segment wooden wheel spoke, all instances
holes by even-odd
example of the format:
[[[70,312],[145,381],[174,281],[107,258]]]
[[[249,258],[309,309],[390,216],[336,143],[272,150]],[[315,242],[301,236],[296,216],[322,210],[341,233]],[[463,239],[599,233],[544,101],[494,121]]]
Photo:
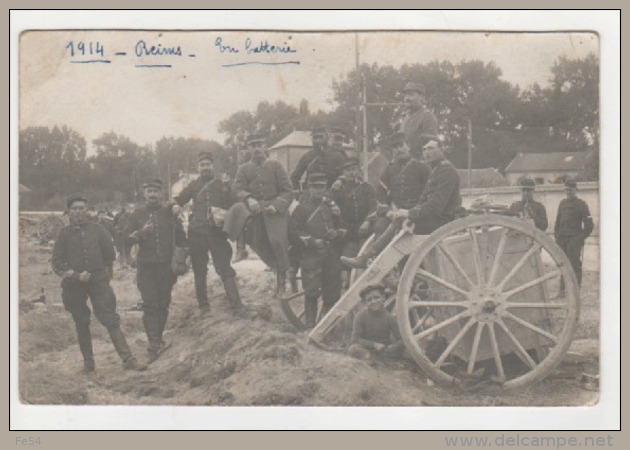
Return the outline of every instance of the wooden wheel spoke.
[[[557,270],[530,281],[509,291],[505,292],[504,295],[506,299],[518,293],[556,277],[561,276],[561,270]]]
[[[502,361],[495,330],[494,323],[491,323],[488,328],[496,367],[497,371],[497,375],[501,378],[505,379],[505,374],[503,366]]]
[[[455,268],[471,287],[475,285],[474,284],[468,275],[464,270],[455,257],[450,251],[446,245],[441,243],[436,247],[438,247]]]
[[[554,309],[568,309],[568,303],[543,303],[545,302],[539,303],[520,302],[516,303],[516,302],[511,303],[509,302],[505,304],[505,308],[531,308]]]
[[[500,262],[504,252],[507,240],[508,229],[504,227],[501,231],[501,235],[496,253],[494,258],[492,267],[488,279],[488,285],[492,286],[497,273],[500,266]]]
[[[422,328],[428,319],[431,315],[432,312],[430,311],[427,312],[420,318],[417,313],[417,310],[413,309],[411,313],[415,314],[416,324],[412,330],[414,334]]]
[[[530,257],[537,251],[541,248],[541,245],[535,241],[530,248],[521,258],[514,266],[512,269],[497,286],[501,290],[523,266]]]
[[[453,316],[448,319],[441,322],[413,336],[418,340],[420,340],[424,338],[445,327],[450,325],[464,317],[468,316],[469,314],[466,310],[460,313]]]
[[[468,308],[468,302],[464,301],[409,301],[409,308],[410,310],[419,308],[424,307],[453,307]]]
[[[477,238],[477,234],[474,229],[470,228],[469,227],[468,232],[472,242],[472,255],[476,270],[478,285],[481,286],[485,283],[484,269],[481,260],[478,244]]]
[[[426,278],[435,282],[452,291],[459,293],[464,296],[468,298],[469,293],[460,288],[437,276],[433,274],[422,269],[418,269],[416,273],[422,277]]]
[[[456,346],[462,339],[463,337],[474,324],[476,323],[475,318],[471,317],[468,321],[457,334],[449,344],[443,352],[435,363],[436,367],[440,367]]]
[[[538,327],[511,313],[506,312],[504,316],[515,322],[541,335],[549,339],[555,343],[558,343],[558,338],[554,335],[541,328]]]
[[[484,322],[478,322],[471,350],[471,353],[467,370],[468,375],[473,373],[480,341],[485,324]]]
[[[497,322],[502,329],[510,339],[513,343],[515,347],[517,356],[527,365],[532,369],[536,369],[537,365],[513,334],[501,319],[498,319]]]

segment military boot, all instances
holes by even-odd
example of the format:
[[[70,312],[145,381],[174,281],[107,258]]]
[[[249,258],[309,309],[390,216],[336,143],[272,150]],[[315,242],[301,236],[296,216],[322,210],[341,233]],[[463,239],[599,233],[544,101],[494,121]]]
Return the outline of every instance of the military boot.
[[[150,311],[145,311],[143,318],[143,322],[148,341],[147,354],[148,352],[148,362],[150,363],[157,359],[161,343],[161,337],[159,327],[160,327],[159,318],[156,311],[152,310]]]
[[[318,298],[313,298],[305,297],[305,301],[304,305],[305,309],[304,314],[304,320],[306,328],[310,329],[314,327],[316,323],[317,317],[318,302]]]
[[[83,373],[89,373],[95,371],[95,362],[93,352],[92,342],[91,335],[89,327],[89,323],[85,324],[75,324],[78,338],[79,347],[83,357],[84,364]]]
[[[286,272],[288,278],[292,293],[297,293],[299,289],[298,287],[297,274],[298,269],[294,268],[295,267],[290,267]]]
[[[200,274],[194,273],[194,279],[196,295],[198,303],[200,310],[204,313],[209,313],[210,309],[207,292],[207,279],[206,274]]]
[[[231,307],[234,311],[238,311],[242,309],[243,305],[238,288],[235,277],[231,277],[223,280],[223,283],[227,298]]]
[[[133,356],[122,331],[119,326],[114,328],[108,329],[109,335],[116,350],[123,362],[123,366],[125,370],[132,370],[141,371],[146,370],[147,366],[139,363],[134,356]]]
[[[276,292],[278,297],[284,297],[284,296],[286,292],[286,272],[283,270],[278,270],[277,275],[277,288]]]

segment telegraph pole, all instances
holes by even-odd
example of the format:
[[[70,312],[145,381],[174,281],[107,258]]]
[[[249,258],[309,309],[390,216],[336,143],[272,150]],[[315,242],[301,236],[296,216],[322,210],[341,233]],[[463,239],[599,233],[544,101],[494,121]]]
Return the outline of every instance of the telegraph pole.
[[[468,134],[467,138],[468,144],[468,188],[469,190],[471,188],[472,168],[472,133],[471,120],[469,117],[468,122]]]
[[[358,38],[358,33],[355,33],[355,71],[357,79],[357,107],[355,111],[356,144],[357,154],[364,154],[363,170],[366,181],[367,179],[367,160],[365,156],[366,150],[366,143],[363,137],[361,137],[362,123],[361,114],[363,110],[363,127],[365,127],[365,98],[362,94],[361,84],[362,80],[360,72],[360,58]]]

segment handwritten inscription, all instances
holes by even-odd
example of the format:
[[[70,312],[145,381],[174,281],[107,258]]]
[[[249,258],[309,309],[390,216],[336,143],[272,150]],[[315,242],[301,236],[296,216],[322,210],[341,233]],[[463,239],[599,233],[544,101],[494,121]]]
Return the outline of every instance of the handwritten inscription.
[[[136,56],[140,57],[145,56],[182,56],[182,51],[180,46],[163,47],[161,43],[156,46],[152,45],[148,45],[144,40],[139,40],[135,46],[135,52]]]
[[[248,37],[241,48],[234,46],[225,42],[222,37],[217,37],[214,42],[214,46],[222,53],[241,53],[241,50],[248,54],[279,54],[296,53],[297,49],[293,48],[286,41],[281,45],[270,43],[266,39],[255,42],[250,38]]]
[[[86,42],[80,41],[75,43],[74,41],[69,41],[65,48],[69,51],[71,57],[80,56],[80,57],[87,56],[104,56],[104,47],[100,42],[96,41],[92,41]]]

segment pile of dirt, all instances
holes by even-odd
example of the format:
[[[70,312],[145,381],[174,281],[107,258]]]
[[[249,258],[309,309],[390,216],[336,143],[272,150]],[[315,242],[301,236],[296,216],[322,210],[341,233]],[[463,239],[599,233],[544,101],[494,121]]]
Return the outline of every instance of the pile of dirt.
[[[47,242],[55,239],[62,228],[67,225],[67,219],[57,214],[49,214],[47,215],[28,216],[24,215],[20,215],[19,225],[20,235],[29,238]]]

